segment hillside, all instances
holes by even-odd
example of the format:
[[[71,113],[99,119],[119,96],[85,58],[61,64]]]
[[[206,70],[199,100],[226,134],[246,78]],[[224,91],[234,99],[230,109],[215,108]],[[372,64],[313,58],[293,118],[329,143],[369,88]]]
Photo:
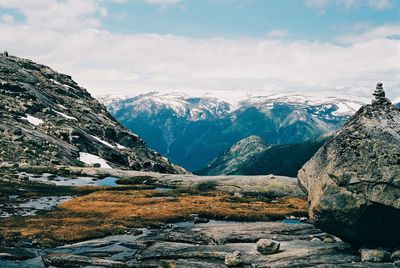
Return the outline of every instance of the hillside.
[[[46,66],[35,63],[29,60],[0,54],[0,161],[4,164],[37,165],[66,165],[79,166],[95,164],[104,167],[115,167],[127,169],[153,171],[168,173],[182,173],[186,171],[180,167],[174,165],[153,150],[148,149],[143,141],[136,135],[116,121],[107,111],[105,107],[101,104],[67,75],[58,73]]]
[[[220,155],[207,167],[194,173],[201,175],[264,175],[271,174],[285,176],[296,177],[298,171],[318,150],[325,142],[328,138],[322,138],[317,140],[309,141],[302,143],[279,145],[268,145],[259,137],[255,136],[251,136],[233,145],[230,149]]]

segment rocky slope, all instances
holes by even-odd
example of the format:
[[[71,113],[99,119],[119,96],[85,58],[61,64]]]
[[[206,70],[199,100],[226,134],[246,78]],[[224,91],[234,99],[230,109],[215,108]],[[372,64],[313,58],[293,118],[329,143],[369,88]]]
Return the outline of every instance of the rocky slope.
[[[251,136],[233,145],[230,149],[220,155],[207,167],[194,173],[201,175],[256,175],[271,174],[295,177],[300,169],[317,151],[322,145],[326,142],[327,138],[323,138],[302,143],[277,145],[266,144],[259,136]]]
[[[307,140],[314,139],[335,131],[361,106],[361,102],[335,98],[320,98],[292,95],[253,96],[242,101],[235,106],[211,97],[192,97],[182,94],[163,94],[153,93],[132,97],[114,99],[107,97],[101,98],[111,113],[125,126],[136,131],[147,143],[151,147],[165,155],[175,162],[192,171],[198,170],[205,167],[220,154],[227,150],[235,143],[252,135],[260,136],[267,144],[282,144],[299,143]]]
[[[67,75],[58,73],[48,67],[33,62],[29,60],[0,54],[0,160],[3,164],[48,165],[59,164],[81,166],[88,164],[95,164],[105,167],[115,167],[138,170],[155,171],[169,173],[185,173],[184,169],[174,165],[157,153],[147,148],[143,141],[136,135],[121,125],[106,111],[105,107],[92,97],[86,90],[82,88]]]
[[[308,192],[310,204],[310,217],[321,228],[357,245],[380,245],[399,246],[400,236],[400,177],[400,111],[396,106],[392,105],[384,97],[380,97],[371,105],[363,106],[340,131],[321,148],[310,161],[306,163],[300,171],[298,177],[304,189]]]

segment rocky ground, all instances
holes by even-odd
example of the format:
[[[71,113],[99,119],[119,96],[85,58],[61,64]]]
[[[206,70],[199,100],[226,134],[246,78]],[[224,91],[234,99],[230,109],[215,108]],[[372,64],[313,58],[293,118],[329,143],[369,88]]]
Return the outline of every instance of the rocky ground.
[[[361,262],[360,253],[339,239],[323,232],[307,222],[307,204],[304,196],[294,178],[267,176],[237,176],[199,177],[191,175],[172,175],[127,171],[112,169],[80,168],[62,168],[51,170],[54,174],[42,174],[40,167],[25,167],[24,170],[2,170],[0,192],[1,204],[15,204],[10,207],[1,206],[2,216],[0,223],[0,267],[228,267],[234,265],[241,267],[393,267],[392,252],[363,252],[364,259],[380,262]],[[35,200],[42,200],[46,208],[27,215],[20,214],[20,205]],[[58,199],[67,195],[73,199],[67,201]]]

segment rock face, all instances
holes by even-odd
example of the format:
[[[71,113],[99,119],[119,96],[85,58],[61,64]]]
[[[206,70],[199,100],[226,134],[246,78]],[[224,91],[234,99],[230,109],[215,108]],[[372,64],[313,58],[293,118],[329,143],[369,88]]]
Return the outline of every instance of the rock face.
[[[0,54],[0,162],[13,164],[14,163],[30,165],[66,165],[81,166],[85,164],[96,164],[105,167],[116,167],[128,169],[154,171],[166,173],[185,173],[184,169],[174,165],[157,153],[147,148],[142,140],[136,135],[121,125],[106,111],[105,107],[96,100],[84,89],[80,87],[67,75],[58,73],[46,66],[41,65],[25,59]]]
[[[300,183],[308,193],[310,205],[310,219],[314,220],[318,227],[356,245],[377,245],[400,246],[400,110],[389,102],[379,91],[372,105],[365,105],[353,116],[347,124],[329,140],[299,172],[298,176]]]

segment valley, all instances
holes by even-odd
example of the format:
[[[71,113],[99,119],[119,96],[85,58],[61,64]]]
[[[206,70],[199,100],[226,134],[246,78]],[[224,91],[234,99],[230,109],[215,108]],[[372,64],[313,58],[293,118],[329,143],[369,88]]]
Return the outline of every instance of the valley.
[[[126,127],[138,133],[146,142],[149,147],[154,149],[188,170],[194,172],[204,169],[236,143],[254,135],[260,137],[264,143],[272,145],[297,144],[327,136],[338,130],[363,103],[366,99],[355,97],[351,100],[329,97],[321,97],[297,95],[292,93],[287,95],[253,96],[240,100],[235,104],[231,104],[211,96],[193,97],[178,93],[163,94],[155,92],[132,97],[114,98],[107,96],[99,96],[100,100],[114,117]],[[253,168],[253,174],[263,174],[263,170]],[[243,169],[240,174],[246,174]]]

